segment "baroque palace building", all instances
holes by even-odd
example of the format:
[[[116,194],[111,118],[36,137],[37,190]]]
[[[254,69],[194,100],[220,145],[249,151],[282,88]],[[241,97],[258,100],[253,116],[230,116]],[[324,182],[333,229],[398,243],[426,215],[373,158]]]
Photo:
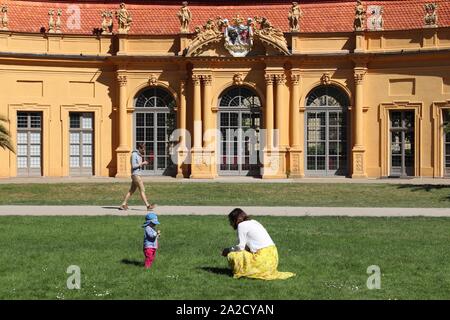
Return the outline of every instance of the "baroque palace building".
[[[446,133],[450,114],[450,2],[445,0],[351,1],[322,0],[282,1],[170,1],[109,1],[83,0],[74,2],[0,0],[0,116],[4,117],[16,152],[0,149],[0,177],[33,176],[98,176],[125,177],[130,175],[130,153],[138,142],[145,142],[148,163],[145,172],[151,175],[171,175],[180,178],[211,178],[230,175],[247,175],[268,178],[323,176],[372,177],[445,177],[450,175],[450,133]]]

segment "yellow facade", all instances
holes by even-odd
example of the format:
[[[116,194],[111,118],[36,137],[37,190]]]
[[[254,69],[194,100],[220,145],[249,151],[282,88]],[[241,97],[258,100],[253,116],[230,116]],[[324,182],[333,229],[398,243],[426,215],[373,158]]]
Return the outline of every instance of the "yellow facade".
[[[134,144],[134,125],[135,97],[147,87],[160,87],[171,93],[176,102],[177,128],[187,128],[193,135],[192,148],[180,152],[180,158],[191,150],[192,164],[179,164],[176,177],[214,178],[220,175],[217,164],[218,152],[215,141],[203,141],[203,132],[218,127],[218,102],[222,93],[233,86],[251,88],[259,96],[262,106],[262,127],[269,130],[279,129],[279,152],[264,150],[262,178],[307,177],[305,150],[305,117],[308,94],[318,86],[325,85],[337,87],[349,97],[349,127],[347,177],[385,177],[390,175],[390,111],[405,110],[414,112],[414,160],[413,177],[441,177],[445,176],[443,111],[450,108],[450,28],[434,28],[420,30],[337,33],[285,33],[292,55],[281,54],[270,46],[257,42],[248,57],[234,58],[225,49],[222,42],[210,44],[194,57],[184,55],[192,39],[192,34],[164,36],[123,35],[105,36],[56,35],[29,34],[0,31],[0,114],[7,116],[13,144],[17,145],[17,111],[37,111],[42,113],[42,176],[56,177],[69,175],[69,112],[92,112],[94,121],[93,176],[130,176],[129,156]],[[14,177],[18,175],[16,154],[0,149],[0,177]]]

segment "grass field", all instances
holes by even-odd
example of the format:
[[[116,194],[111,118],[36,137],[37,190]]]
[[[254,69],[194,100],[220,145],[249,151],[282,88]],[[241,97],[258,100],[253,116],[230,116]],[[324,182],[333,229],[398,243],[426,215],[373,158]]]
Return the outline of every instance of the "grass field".
[[[226,261],[220,254],[223,247],[235,244],[236,235],[227,222],[226,217],[208,216],[160,216],[162,235],[158,252],[152,270],[144,271],[143,266],[141,217],[0,217],[0,299],[232,299],[450,299],[450,218],[360,218],[256,217],[265,225],[278,247],[280,258],[279,271],[294,271],[298,276],[284,281],[267,281],[231,278]],[[366,286],[368,275],[366,271],[369,265],[379,265],[382,273],[380,290],[368,290]],[[81,290],[66,289],[67,269],[71,264],[81,267]]]
[[[150,200],[155,202],[159,205],[228,205],[232,202],[234,206],[310,206],[333,207],[409,207],[450,208],[450,185],[415,185],[369,184],[356,184],[276,183],[146,183],[146,192]],[[0,184],[0,205],[24,204],[49,205],[119,205],[129,187],[127,183],[95,183],[82,184]],[[142,204],[139,196],[135,193],[130,204]]]

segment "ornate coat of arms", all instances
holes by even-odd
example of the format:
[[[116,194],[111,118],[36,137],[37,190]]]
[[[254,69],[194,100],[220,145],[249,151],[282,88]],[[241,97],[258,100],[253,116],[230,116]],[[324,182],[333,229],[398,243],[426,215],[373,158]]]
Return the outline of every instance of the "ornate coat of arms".
[[[238,16],[238,17],[232,19],[231,24],[227,19],[223,19],[224,27],[225,48],[229,51],[232,56],[237,57],[243,57],[247,55],[251,50],[253,45],[253,20],[249,18],[244,26],[243,19]]]

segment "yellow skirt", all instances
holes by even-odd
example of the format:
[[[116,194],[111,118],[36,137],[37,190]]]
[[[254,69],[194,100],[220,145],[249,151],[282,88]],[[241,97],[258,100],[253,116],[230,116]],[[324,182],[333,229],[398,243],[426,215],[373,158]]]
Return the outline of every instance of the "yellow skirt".
[[[278,263],[278,254],[276,246],[270,246],[259,250],[255,254],[246,250],[230,252],[227,257],[228,261],[233,273],[234,278],[246,277],[250,278],[267,280],[286,279],[296,275],[290,272],[281,272],[277,271]]]

